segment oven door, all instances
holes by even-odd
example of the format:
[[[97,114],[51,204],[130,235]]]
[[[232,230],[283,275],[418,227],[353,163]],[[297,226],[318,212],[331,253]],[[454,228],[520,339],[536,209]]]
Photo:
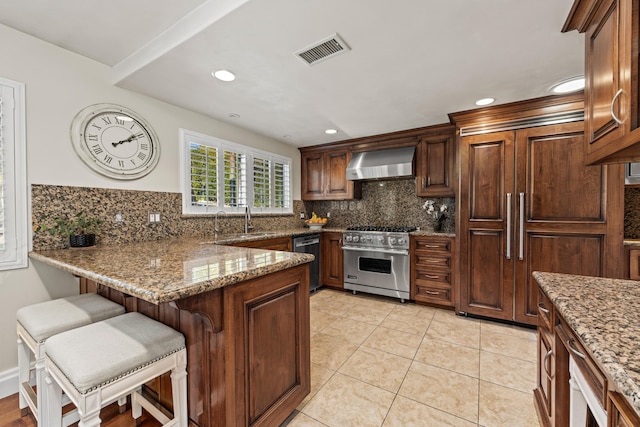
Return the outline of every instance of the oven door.
[[[399,250],[355,248],[344,246],[344,289],[362,290],[362,286],[394,291],[393,296],[399,291],[408,295],[410,282],[409,273],[409,261],[408,250]]]

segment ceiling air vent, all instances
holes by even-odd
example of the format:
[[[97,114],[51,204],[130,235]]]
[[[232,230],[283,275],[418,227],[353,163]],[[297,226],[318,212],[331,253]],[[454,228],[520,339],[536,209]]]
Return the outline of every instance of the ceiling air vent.
[[[333,34],[333,35],[318,42],[294,54],[296,55],[308,65],[312,65],[350,50],[349,46],[341,38],[338,34]]]

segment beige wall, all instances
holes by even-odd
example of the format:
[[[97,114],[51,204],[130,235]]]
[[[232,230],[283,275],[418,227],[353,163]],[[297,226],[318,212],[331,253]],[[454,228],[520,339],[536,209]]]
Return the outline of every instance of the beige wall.
[[[298,149],[274,140],[168,104],[115,87],[110,82],[110,68],[6,27],[0,24],[0,77],[24,83],[26,87],[27,153],[28,183],[155,191],[179,192],[179,128],[185,128],[287,156],[293,158],[293,199],[300,200],[300,162]],[[69,139],[69,125],[76,113],[88,105],[104,102],[121,104],[139,113],[152,125],[158,135],[161,146],[161,158],[155,170],[142,179],[126,182],[110,180],[92,172],[77,158]],[[28,269],[0,272],[0,383],[5,373],[17,366],[15,338],[15,312],[22,306],[77,292],[77,282],[72,276],[32,261]]]

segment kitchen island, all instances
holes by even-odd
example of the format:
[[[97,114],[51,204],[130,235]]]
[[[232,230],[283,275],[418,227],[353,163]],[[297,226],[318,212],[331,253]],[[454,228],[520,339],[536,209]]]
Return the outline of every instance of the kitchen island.
[[[551,273],[534,272],[533,276],[540,286],[538,340],[538,385],[535,391],[536,405],[544,425],[568,425],[570,400],[569,377],[569,356],[573,358],[576,365],[587,380],[598,404],[606,411],[610,426],[640,426],[640,282],[636,281]]]
[[[114,246],[30,252],[30,258],[54,266],[80,277],[80,292],[96,292],[125,306],[128,311],[137,311],[181,331],[186,337],[188,356],[188,407],[190,426],[265,426],[280,425],[310,391],[309,324],[309,263],[314,257],[306,254],[216,245],[209,239],[174,239]],[[148,385],[146,391],[165,407],[171,407],[170,379],[166,375]]]

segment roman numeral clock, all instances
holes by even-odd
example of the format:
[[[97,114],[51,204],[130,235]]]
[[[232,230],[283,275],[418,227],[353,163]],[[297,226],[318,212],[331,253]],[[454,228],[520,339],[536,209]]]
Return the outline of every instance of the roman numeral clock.
[[[151,172],[158,163],[160,152],[157,136],[149,123],[133,111],[120,105],[100,103],[88,106],[79,112],[74,118],[71,124],[71,140],[75,151],[82,161],[93,170],[107,177],[122,180],[131,180],[140,178]]]

